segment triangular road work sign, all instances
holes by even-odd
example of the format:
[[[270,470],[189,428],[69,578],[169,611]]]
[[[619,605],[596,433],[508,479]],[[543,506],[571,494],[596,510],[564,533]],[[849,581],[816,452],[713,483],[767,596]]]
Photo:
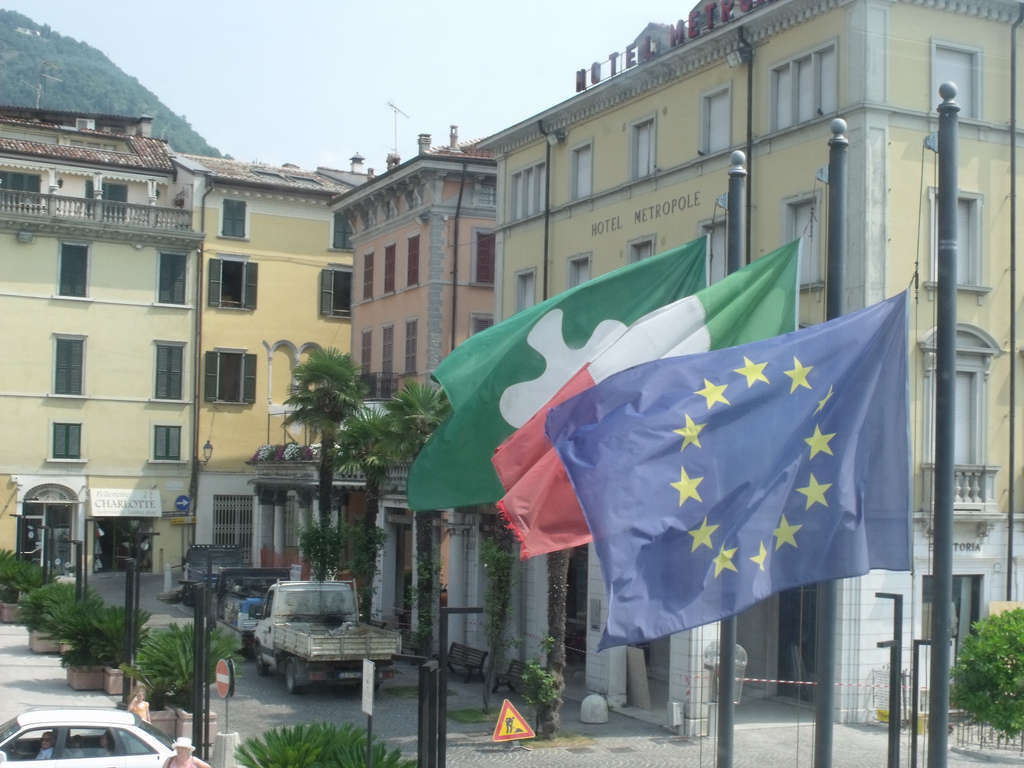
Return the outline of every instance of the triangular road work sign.
[[[493,742],[501,742],[535,738],[535,733],[525,720],[508,699],[505,699],[503,703],[493,735]]]

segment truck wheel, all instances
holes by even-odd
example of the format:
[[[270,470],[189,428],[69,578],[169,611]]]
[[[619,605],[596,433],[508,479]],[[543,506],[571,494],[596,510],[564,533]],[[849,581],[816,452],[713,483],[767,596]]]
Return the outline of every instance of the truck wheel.
[[[285,682],[288,693],[293,695],[302,693],[302,686],[297,682],[298,676],[297,663],[295,659],[289,659],[286,666],[285,673]]]
[[[270,671],[269,666],[264,660],[262,654],[262,648],[257,642],[254,647],[254,654],[258,676],[268,676]]]

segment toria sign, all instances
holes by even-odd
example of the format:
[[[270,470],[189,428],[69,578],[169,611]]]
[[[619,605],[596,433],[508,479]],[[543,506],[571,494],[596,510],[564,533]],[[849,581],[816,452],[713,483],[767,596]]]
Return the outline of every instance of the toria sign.
[[[762,6],[773,3],[778,0],[710,0],[695,7],[685,20],[681,19],[674,25],[663,25],[667,30],[668,50],[673,49],[713,31],[717,27],[727,23]],[[622,51],[611,52],[606,61],[596,61],[590,67],[577,70],[575,76],[576,91],[580,92],[600,82],[603,77],[611,77],[637,65],[642,64],[665,52],[651,35],[645,33]]]
[[[160,493],[154,489],[91,489],[90,494],[92,517],[160,517],[162,512]]]

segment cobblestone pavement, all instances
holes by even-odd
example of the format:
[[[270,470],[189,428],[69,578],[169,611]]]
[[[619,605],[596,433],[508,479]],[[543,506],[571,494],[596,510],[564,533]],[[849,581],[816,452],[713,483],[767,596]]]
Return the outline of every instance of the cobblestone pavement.
[[[715,739],[677,738],[663,728],[613,712],[607,724],[595,725],[579,723],[579,702],[567,701],[563,709],[563,730],[581,737],[574,745],[540,749],[535,742],[509,746],[492,744],[493,724],[467,725],[448,720],[448,766],[480,767],[508,765],[642,768],[648,766],[715,767]],[[228,729],[246,738],[259,735],[271,727],[320,720],[365,725],[359,687],[337,690],[314,688],[299,696],[288,695],[280,678],[257,676],[253,662],[242,663],[235,696],[227,706],[212,693],[211,710],[219,717],[218,730],[224,730],[226,713]],[[74,692],[68,686],[56,655],[35,655],[28,650],[27,632],[20,626],[0,625],[0,721],[30,706],[113,705],[118,699],[99,693]],[[814,727],[807,709],[790,708],[793,719],[787,722],[738,722],[734,735],[734,768],[777,766],[812,767]],[[376,695],[373,733],[413,758],[416,750],[416,667],[399,662],[395,679],[386,680]],[[837,768],[885,767],[887,750],[885,725],[835,726],[833,766]],[[162,576],[143,576],[142,606],[153,614],[152,625],[190,620],[190,609],[160,602],[155,596],[162,588]],[[481,684],[450,680],[449,711],[481,706]],[[123,578],[117,574],[99,574],[89,582],[112,603],[123,600]],[[948,764],[952,768],[992,764],[992,759],[950,751]],[[901,766],[909,766],[909,738],[905,733],[901,743]],[[531,724],[534,712],[519,697],[511,699]],[[1020,764],[1019,756],[998,755],[995,762]],[[496,716],[502,698],[497,697],[491,703]],[[926,765],[922,755],[917,765]]]

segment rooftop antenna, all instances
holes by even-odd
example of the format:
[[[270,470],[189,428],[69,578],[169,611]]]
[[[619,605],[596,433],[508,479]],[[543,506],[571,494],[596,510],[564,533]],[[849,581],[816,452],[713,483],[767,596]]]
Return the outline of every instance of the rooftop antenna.
[[[387,101],[387,106],[393,111],[394,125],[394,144],[391,151],[396,154],[398,153],[397,138],[397,120],[399,113],[407,118],[411,117],[391,101]]]

